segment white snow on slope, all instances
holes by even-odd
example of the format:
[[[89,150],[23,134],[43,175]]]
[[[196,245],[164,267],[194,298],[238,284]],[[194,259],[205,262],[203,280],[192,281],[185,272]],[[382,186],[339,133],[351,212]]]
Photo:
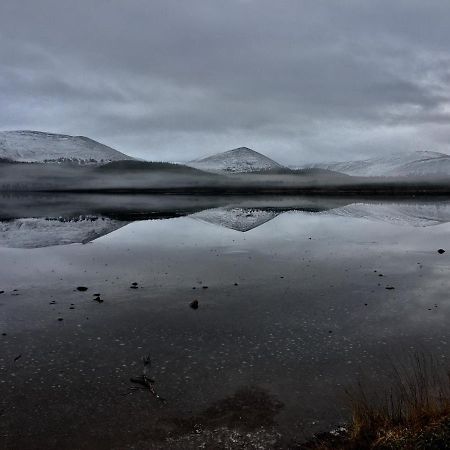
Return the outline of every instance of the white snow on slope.
[[[32,131],[5,131],[0,133],[0,158],[23,162],[38,162],[67,160],[88,163],[103,163],[120,160],[129,160],[133,158],[98,142],[82,136],[72,136]]]
[[[218,171],[236,173],[242,173],[260,171],[264,171],[274,169],[278,169],[282,167],[281,165],[269,158],[253,150],[246,147],[242,147],[220,153],[201,159],[193,161],[186,164],[192,167],[202,170],[211,171]]]
[[[218,208],[205,210],[191,215],[188,217],[219,226],[224,227],[238,231],[245,232],[255,228],[273,219],[279,215],[276,211],[264,210],[249,208],[233,207],[227,208]]]
[[[450,202],[441,202],[437,203],[400,203],[396,204],[392,203],[355,203],[339,208],[324,212],[323,214],[329,214],[346,217],[366,219],[371,221],[386,222],[396,225],[404,225],[416,227],[424,227],[437,225],[450,222]]]
[[[327,169],[355,176],[450,176],[450,156],[442,153],[427,151],[417,151],[406,154],[400,154],[389,156],[357,161],[339,162],[311,164],[303,167],[304,168],[310,167]]]
[[[66,245],[76,243],[87,243],[112,232],[128,224],[128,222],[112,220],[107,218],[100,218],[88,216],[70,220],[38,218],[24,218],[0,222],[0,247],[17,248],[36,248],[61,245]]]

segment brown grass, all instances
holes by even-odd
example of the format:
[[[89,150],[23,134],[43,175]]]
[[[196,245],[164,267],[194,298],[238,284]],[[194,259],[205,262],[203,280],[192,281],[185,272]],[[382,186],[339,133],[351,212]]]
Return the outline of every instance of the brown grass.
[[[396,362],[393,366],[392,383],[385,389],[368,387],[359,382],[354,390],[348,392],[352,414],[352,418],[346,432],[338,440],[332,433],[325,433],[317,437],[313,442],[299,447],[320,450],[339,449],[343,450],[368,449],[450,449],[450,373],[445,373],[430,356],[417,352],[410,356],[406,364]]]

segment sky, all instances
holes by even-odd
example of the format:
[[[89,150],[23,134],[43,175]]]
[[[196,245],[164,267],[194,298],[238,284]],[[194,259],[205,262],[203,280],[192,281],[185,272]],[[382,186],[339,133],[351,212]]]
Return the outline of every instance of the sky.
[[[0,130],[26,129],[87,136],[134,156],[152,160],[186,161],[241,146],[250,147],[284,164],[359,159],[417,150],[430,150],[450,153],[450,1],[444,0],[227,0],[0,0]]]

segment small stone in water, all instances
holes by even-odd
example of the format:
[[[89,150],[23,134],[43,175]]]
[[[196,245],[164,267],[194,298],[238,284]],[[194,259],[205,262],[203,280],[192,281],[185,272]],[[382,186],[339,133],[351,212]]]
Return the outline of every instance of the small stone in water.
[[[194,300],[190,303],[190,307],[193,309],[198,309],[199,304],[198,300]]]

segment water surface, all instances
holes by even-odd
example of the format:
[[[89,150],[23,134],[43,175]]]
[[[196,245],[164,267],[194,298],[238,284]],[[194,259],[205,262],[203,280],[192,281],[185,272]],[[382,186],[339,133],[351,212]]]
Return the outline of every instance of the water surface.
[[[436,250],[449,248],[450,203],[447,199],[389,200],[298,198],[207,198],[177,197],[34,196],[2,198],[0,210],[0,334],[0,428],[2,448],[182,448],[196,447],[192,424],[213,407],[225,410],[244,394],[254,410],[262,401],[268,417],[260,416],[266,435],[255,425],[251,431],[270,448],[270,439],[288,442],[346,421],[348,413],[344,392],[362,377],[380,384],[390,376],[393,362],[416,350],[430,353],[445,367],[449,357],[449,253],[439,254]],[[130,391],[130,379],[143,373],[142,358],[150,353],[156,392],[167,400],[164,404],[147,391]],[[102,303],[92,300],[95,293],[101,293]],[[200,303],[196,311],[189,306],[194,299]],[[221,428],[220,417],[212,428]],[[88,291],[75,290],[84,285]]]

